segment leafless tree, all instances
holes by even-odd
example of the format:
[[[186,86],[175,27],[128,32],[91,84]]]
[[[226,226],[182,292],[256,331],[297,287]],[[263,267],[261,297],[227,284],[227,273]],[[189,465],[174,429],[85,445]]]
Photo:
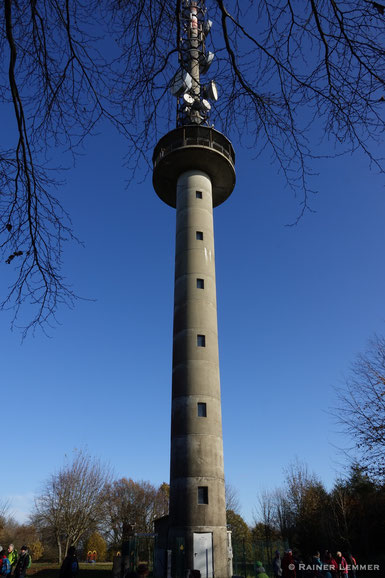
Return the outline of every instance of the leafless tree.
[[[104,523],[104,531],[110,544],[119,548],[122,542],[135,533],[152,533],[154,520],[168,514],[169,486],[164,483],[158,488],[146,481],[135,481],[131,479],[123,478],[113,482],[106,487],[104,500],[106,507],[106,515]]]
[[[24,324],[25,330],[51,323],[60,304],[73,305],[76,295],[61,274],[64,241],[75,238],[69,217],[56,192],[55,147],[75,152],[102,119],[108,119],[128,139],[127,165],[132,172],[143,162],[148,165],[152,149],[160,134],[174,125],[175,104],[169,94],[170,82],[179,65],[182,0],[115,0],[111,2],[100,0],[41,0],[4,0],[2,16],[0,86],[0,100],[4,115],[12,111],[15,121],[15,133],[3,135],[0,151],[0,245],[5,263],[15,268],[15,277],[2,307],[15,307],[15,323],[23,305],[32,305],[34,313]],[[289,0],[207,0],[207,7],[214,24],[209,40],[217,56],[210,71],[219,86],[221,97],[213,109],[210,121],[233,137],[237,134],[257,155],[267,149],[295,192],[301,191],[299,217],[310,208],[312,160],[327,151],[334,155],[334,143],[338,144],[337,152],[363,150],[372,164],[382,172],[381,160],[376,152],[384,130],[385,27],[383,4],[368,0],[310,0],[306,3]],[[328,145],[323,148],[318,145],[323,138]]]
[[[385,337],[376,335],[370,342],[366,352],[359,355],[352,366],[344,387],[337,389],[338,403],[333,413],[337,421],[354,441],[359,457],[360,466],[364,467],[371,477],[384,481],[385,477]]]
[[[10,504],[8,500],[1,500],[0,503],[0,519],[2,519],[6,518],[9,513],[10,508]]]
[[[263,490],[260,494],[258,498],[258,515],[256,512],[254,515],[254,523],[261,522],[266,526],[274,528],[277,524],[277,490],[273,491],[269,491]]]
[[[239,514],[241,509],[240,503],[239,494],[238,490],[232,485],[230,483],[225,483],[226,510],[231,510],[237,514]]]
[[[8,523],[13,520],[12,519],[10,515],[10,504],[8,500],[0,500],[0,536],[3,537],[4,532]]]
[[[297,460],[289,464],[285,469],[286,500],[292,513],[296,516],[298,516],[302,510],[308,488],[318,482],[318,481],[315,475],[310,473],[307,464]]]
[[[334,527],[335,535],[340,543],[346,543],[349,549],[351,548],[351,544],[349,542],[350,528],[350,524],[351,498],[348,489],[342,483],[336,483],[333,492],[333,498],[331,502],[333,515]]]
[[[266,545],[269,563],[271,563],[273,558],[273,540],[279,536],[281,528],[280,524],[279,513],[280,502],[279,495],[279,490],[271,491],[265,491],[267,490],[261,492],[258,498],[258,512],[254,513],[254,526],[260,525],[261,529],[263,528],[264,538]]]
[[[285,494],[285,492],[282,488],[278,488],[272,491],[271,498],[272,502],[273,501],[275,513],[275,523],[280,532],[281,536],[288,536],[289,530],[291,526],[292,522],[292,517]]]
[[[75,454],[73,460],[56,473],[51,475],[44,485],[40,495],[36,498],[31,520],[35,526],[45,533],[49,532],[55,540],[57,546],[59,563],[66,554],[69,546],[76,545],[85,533],[96,529],[103,519],[105,510],[104,503],[105,488],[110,479],[110,475],[107,467],[103,465],[96,459],[81,451]]]
[[[309,549],[316,546],[317,540],[328,533],[329,525],[328,513],[329,509],[327,492],[315,474],[310,473],[306,464],[297,460],[285,467],[285,486],[272,492],[263,492],[260,497],[259,512],[259,519],[264,521],[268,528],[279,528],[280,533],[291,545],[300,544]]]

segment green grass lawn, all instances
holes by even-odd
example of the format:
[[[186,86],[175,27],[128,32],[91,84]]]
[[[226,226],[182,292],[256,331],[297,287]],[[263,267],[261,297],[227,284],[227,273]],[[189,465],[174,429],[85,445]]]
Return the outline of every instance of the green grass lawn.
[[[85,578],[85,573],[87,573],[87,578],[111,578],[112,566],[112,562],[107,562],[105,563],[97,563],[93,564],[83,563],[79,563],[79,574]],[[27,575],[32,576],[35,578],[58,578],[59,574],[60,566],[54,563],[41,563],[37,562],[32,564],[31,568],[28,568]]]

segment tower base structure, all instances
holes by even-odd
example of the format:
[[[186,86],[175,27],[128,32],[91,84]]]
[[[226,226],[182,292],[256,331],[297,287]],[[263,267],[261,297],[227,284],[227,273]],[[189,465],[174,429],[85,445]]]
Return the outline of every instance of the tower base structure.
[[[167,571],[172,578],[185,578],[187,571],[199,571],[201,578],[229,578],[231,574],[231,551],[226,523],[226,514],[219,369],[213,216],[213,208],[223,202],[231,193],[235,183],[234,154],[230,141],[220,133],[209,127],[189,125],[173,130],[160,140],[154,152],[154,188],[162,200],[177,209],[176,227],[173,350],[171,443],[170,488],[170,515],[157,525],[158,544],[170,553],[167,560]]]

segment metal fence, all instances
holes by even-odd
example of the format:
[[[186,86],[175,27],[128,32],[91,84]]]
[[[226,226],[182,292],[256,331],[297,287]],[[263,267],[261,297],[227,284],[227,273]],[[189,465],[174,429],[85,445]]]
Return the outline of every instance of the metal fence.
[[[152,576],[155,561],[156,539],[156,534],[135,534],[123,543],[122,548],[122,574],[125,574],[136,569],[139,564],[143,563],[147,565]]]
[[[275,553],[278,550],[282,554],[288,547],[287,543],[283,541],[265,541],[261,540],[250,542],[243,540],[240,542],[233,542],[232,546],[233,552],[233,575],[245,578],[256,578],[257,562],[261,562],[268,576],[273,576],[272,563]]]
[[[282,554],[289,546],[283,541],[272,541],[266,542],[261,540],[250,542],[244,540],[240,542],[233,542],[232,546],[233,558],[233,576],[245,578],[255,578],[258,560],[262,563],[268,576],[273,576],[272,563],[276,549]],[[122,576],[130,571],[136,569],[139,564],[143,563],[147,564],[150,571],[150,577],[156,576],[155,569],[157,566],[159,575],[165,575],[165,569],[160,570],[165,562],[157,563],[155,558],[157,554],[157,538],[156,534],[136,534],[128,539],[123,545],[122,551],[121,572]],[[184,544],[182,537],[176,544],[175,548],[172,553],[174,573],[176,578],[185,578]]]

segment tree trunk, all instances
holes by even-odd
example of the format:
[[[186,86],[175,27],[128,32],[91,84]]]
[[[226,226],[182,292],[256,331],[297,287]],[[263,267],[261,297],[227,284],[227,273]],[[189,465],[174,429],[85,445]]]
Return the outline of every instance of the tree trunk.
[[[58,556],[58,562],[60,566],[62,562],[62,547],[59,535],[57,538]]]
[[[70,545],[71,540],[70,537],[67,537],[65,544],[65,556],[67,556],[69,547]]]

